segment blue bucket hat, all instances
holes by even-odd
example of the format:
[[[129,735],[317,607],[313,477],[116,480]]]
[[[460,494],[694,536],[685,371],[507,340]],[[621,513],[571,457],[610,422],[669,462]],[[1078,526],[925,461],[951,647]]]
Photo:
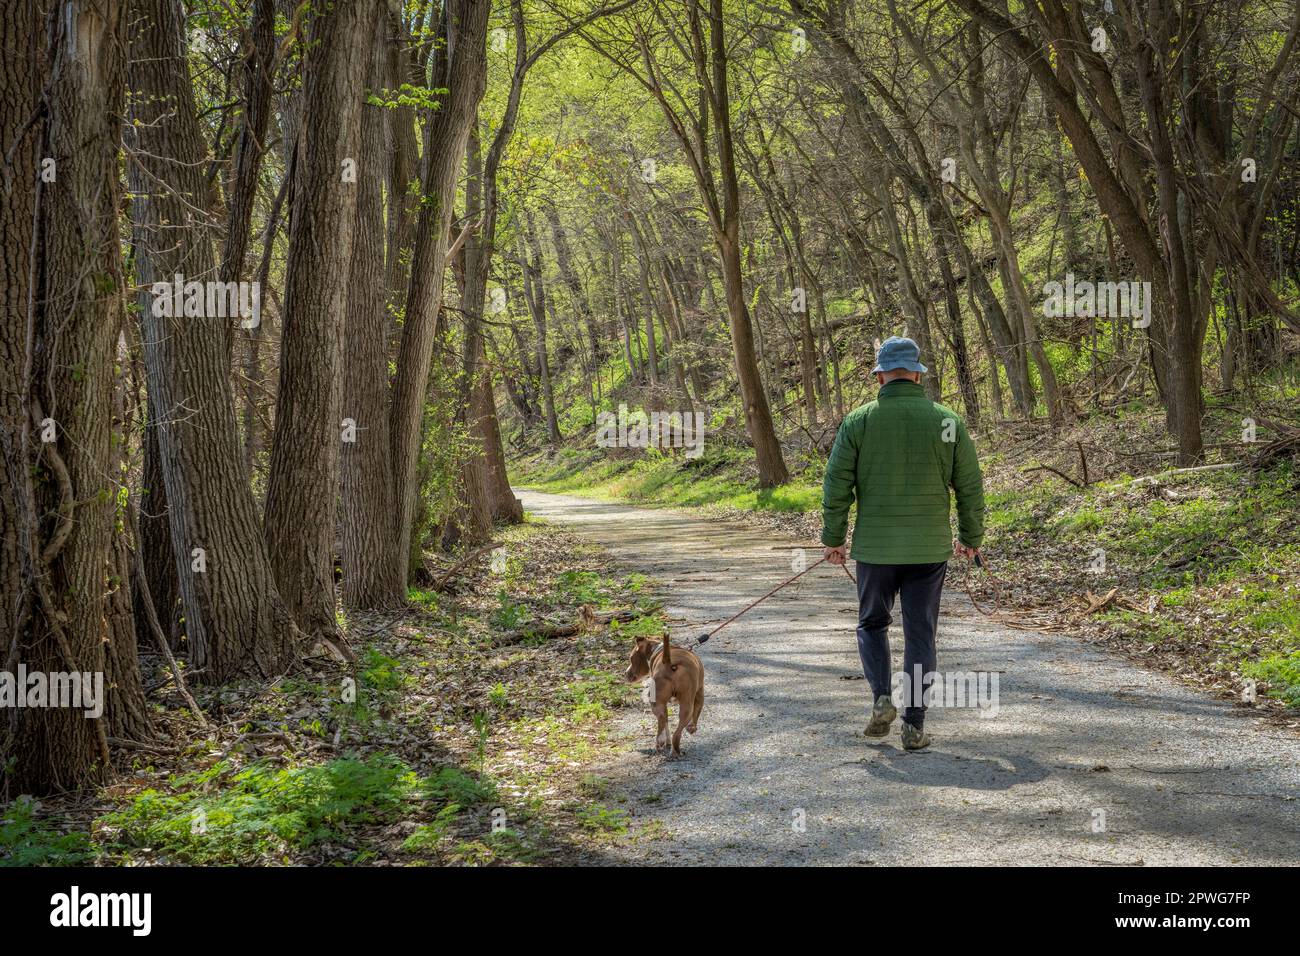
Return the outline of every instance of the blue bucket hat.
[[[925,373],[929,370],[919,362],[920,351],[918,345],[910,338],[892,336],[882,343],[877,353],[877,363],[871,374],[901,369],[915,372]]]

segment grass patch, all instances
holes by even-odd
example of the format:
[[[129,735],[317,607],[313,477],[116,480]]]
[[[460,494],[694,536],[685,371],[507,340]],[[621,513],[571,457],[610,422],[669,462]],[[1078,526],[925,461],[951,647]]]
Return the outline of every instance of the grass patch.
[[[579,672],[579,679],[569,684],[561,690],[560,697],[568,703],[570,716],[577,721],[601,719],[607,716],[611,710],[624,706],[632,695],[632,688],[623,681],[620,675],[607,671],[588,668]]]
[[[437,853],[442,847],[445,840],[451,835],[452,825],[461,808],[456,805],[450,805],[437,812],[434,822],[417,827],[403,842],[400,848],[402,852],[412,854],[431,855]]]
[[[592,803],[578,809],[576,814],[579,824],[586,830],[593,833],[609,836],[627,833],[629,825],[629,813],[621,808],[612,808],[600,803]]]
[[[28,867],[33,866],[70,866],[86,863],[92,856],[92,848],[86,835],[78,832],[62,833],[37,818],[35,814],[37,806],[30,798],[19,797],[0,813],[0,866]]]
[[[1247,677],[1266,682],[1269,686],[1267,693],[1286,702],[1290,707],[1300,707],[1300,649],[1285,655],[1273,654],[1254,662],[1248,663],[1244,668],[1244,672]]]
[[[416,587],[409,587],[407,594],[410,602],[424,609],[428,613],[437,615],[441,608],[442,601],[438,592]]]
[[[206,770],[179,776],[171,794],[151,789],[135,796],[126,807],[100,818],[96,827],[112,844],[125,849],[147,847],[171,861],[202,865],[264,863],[322,842],[341,840],[357,826],[393,821],[403,815],[431,810],[439,814],[433,827],[445,822],[462,808],[493,796],[492,787],[454,768],[444,768],[423,779],[400,759],[382,754],[363,759],[339,758],[326,763],[277,768],[261,762],[237,769],[225,760]]]
[[[775,489],[759,489],[746,453],[735,449],[714,450],[695,460],[648,451],[638,458],[610,458],[602,451],[563,449],[552,458],[539,457],[512,463],[512,482],[552,493],[572,493],[600,499],[680,507],[716,506],[751,511],[804,512],[819,509],[821,497],[820,463],[813,463],[790,483]]]
[[[443,804],[465,807],[495,799],[497,795],[495,786],[488,778],[474,777],[457,767],[443,767],[422,781],[419,790],[424,799]]]
[[[578,790],[585,763],[614,749],[602,720],[621,703],[618,678],[626,663],[625,635],[601,624],[569,636],[498,645],[502,624],[569,623],[589,604],[600,610],[634,607],[642,616],[628,627],[663,628],[645,575],[615,570],[604,553],[564,530],[535,521],[496,530],[502,549],[462,566],[448,590],[408,589],[417,613],[353,612],[346,621],[356,662],[317,661],[275,682],[192,687],[201,707],[222,717],[202,733],[188,721],[165,721],[167,750],[132,757],[130,770],[88,801],[83,793],[0,805],[0,865],[444,865],[450,862],[508,864],[581,859],[587,839],[573,820],[573,807],[594,797]],[[161,708],[181,711],[181,702],[165,690],[155,697]],[[455,556],[426,557],[426,566],[451,565]]]
[[[503,863],[528,863],[535,862],[539,856],[538,850],[526,841],[522,834],[507,828],[493,831],[482,839],[459,843],[451,853],[451,861],[465,865],[481,866]]]

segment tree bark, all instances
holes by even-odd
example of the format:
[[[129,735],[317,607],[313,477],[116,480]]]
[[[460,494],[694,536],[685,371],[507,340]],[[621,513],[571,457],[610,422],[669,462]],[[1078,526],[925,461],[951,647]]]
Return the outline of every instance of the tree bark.
[[[242,50],[244,80],[243,115],[235,149],[235,159],[232,167],[226,227],[219,277],[222,282],[236,281],[240,278],[248,245],[253,205],[257,190],[270,109],[273,63],[276,49],[274,0],[255,0],[251,33],[252,46]]]
[[[358,191],[366,177],[378,181],[385,175],[380,162],[361,163],[359,135],[363,88],[369,67],[373,0],[359,0],[316,12],[311,22],[303,106],[311,122],[305,126],[298,170],[301,188],[295,188],[286,271],[280,374],[264,523],[267,545],[282,598],[301,629],[308,634],[332,638],[337,632],[333,566],[342,415],[342,343]]]
[[[509,482],[499,423],[496,413],[491,374],[487,368],[480,372],[478,386],[475,391],[472,419],[473,432],[480,440],[485,464],[487,487],[487,494],[492,520],[519,523],[523,521],[522,503],[514,494]]]
[[[276,590],[259,528],[255,504],[240,459],[228,367],[226,319],[156,315],[152,283],[197,280],[213,275],[214,256],[202,162],[206,149],[198,123],[178,8],[169,0],[136,0],[132,9],[130,85],[132,89],[128,171],[132,200],[133,248],[151,412],[166,496],[169,528],[191,665],[210,683],[243,675],[267,677],[281,673],[296,659],[298,634]]]
[[[104,780],[111,771],[107,729],[113,720],[144,708],[139,683],[111,664],[129,665],[134,642],[129,589],[115,579],[118,563],[113,547],[115,505],[118,499],[114,446],[114,367],[122,320],[123,278],[117,224],[121,198],[118,144],[125,89],[125,7],[121,2],[7,5],[0,21],[26,61],[11,60],[0,79],[0,115],[6,148],[13,148],[21,165],[6,169],[4,288],[8,311],[0,331],[0,352],[8,360],[0,370],[6,486],[2,514],[7,586],[0,663],[12,673],[21,662],[32,673],[101,675],[104,714],[88,718],[86,700],[50,700],[51,706],[8,709],[0,736],[0,756],[10,793],[45,793],[87,786]],[[103,681],[109,671],[124,679],[120,687]],[[119,718],[124,729],[145,730]]]
[[[352,422],[351,441],[343,441],[340,454],[342,600],[346,607],[369,609],[396,608],[405,603],[404,566],[391,546],[396,534],[388,409],[389,320],[385,292],[383,179],[369,171],[380,169],[386,109],[368,104],[362,107],[357,165],[363,172],[356,184],[356,214],[350,267],[343,354],[343,420]],[[373,9],[371,56],[366,86],[370,91],[382,87],[388,54],[384,43],[390,23],[388,12],[378,3]],[[400,218],[401,203],[389,203],[390,214]]]
[[[394,545],[404,563],[408,560],[418,485],[415,481],[422,436],[421,426],[434,344],[439,336],[439,320],[446,249],[455,198],[456,175],[464,156],[467,138],[486,84],[486,24],[490,4],[485,0],[449,0],[438,29],[437,50],[431,70],[433,86],[449,90],[440,109],[428,116],[425,131],[422,185],[424,195],[413,249],[404,323],[390,412],[394,491],[397,519]]]

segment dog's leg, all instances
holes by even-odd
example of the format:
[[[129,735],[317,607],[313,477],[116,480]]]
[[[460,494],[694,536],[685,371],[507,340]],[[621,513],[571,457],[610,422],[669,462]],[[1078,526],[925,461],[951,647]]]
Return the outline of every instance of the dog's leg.
[[[692,734],[696,734],[698,727],[698,720],[704,704],[704,689],[702,683],[694,698],[693,709],[690,722],[686,729]]]
[[[675,755],[680,755],[681,751],[680,746],[680,742],[683,731],[686,727],[690,719],[693,708],[693,701],[690,706],[683,700],[678,698],[679,710],[677,725],[672,739],[673,751]]]
[[[657,719],[657,730],[655,744],[656,753],[661,752],[669,744],[667,700],[661,699],[657,693],[652,709]]]

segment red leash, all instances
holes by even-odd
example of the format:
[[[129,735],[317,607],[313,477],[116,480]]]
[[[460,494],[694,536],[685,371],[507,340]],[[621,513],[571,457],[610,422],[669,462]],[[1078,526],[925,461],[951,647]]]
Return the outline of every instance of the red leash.
[[[827,557],[823,556],[804,570],[787,579],[708,632],[698,638],[685,649],[690,649],[706,643],[714,635],[744,614],[777,592],[811,571],[819,565],[827,561]],[[849,579],[856,584],[856,580],[845,564],[841,565]]]
[[[987,566],[980,555],[975,555],[973,562],[968,561],[964,581],[965,589],[972,604],[981,614],[997,619],[997,612],[1001,610],[1002,602],[1001,590],[998,580],[989,573]],[[828,559],[824,556],[804,570],[790,577],[685,647],[691,649],[706,643],[714,635],[756,606],[826,561]],[[994,610],[989,610],[982,606],[975,597],[970,582],[972,564],[984,571],[994,593]],[[841,566],[850,580],[856,584],[856,579],[848,568],[847,562]]]
[[[998,620],[998,614],[1002,609],[1002,594],[999,581],[991,573],[981,555],[977,553],[972,560],[968,560],[963,579],[963,586],[973,607],[980,613],[988,617]],[[990,610],[981,605],[975,595],[971,585],[972,571],[972,566],[981,569],[993,592],[993,608]]]

